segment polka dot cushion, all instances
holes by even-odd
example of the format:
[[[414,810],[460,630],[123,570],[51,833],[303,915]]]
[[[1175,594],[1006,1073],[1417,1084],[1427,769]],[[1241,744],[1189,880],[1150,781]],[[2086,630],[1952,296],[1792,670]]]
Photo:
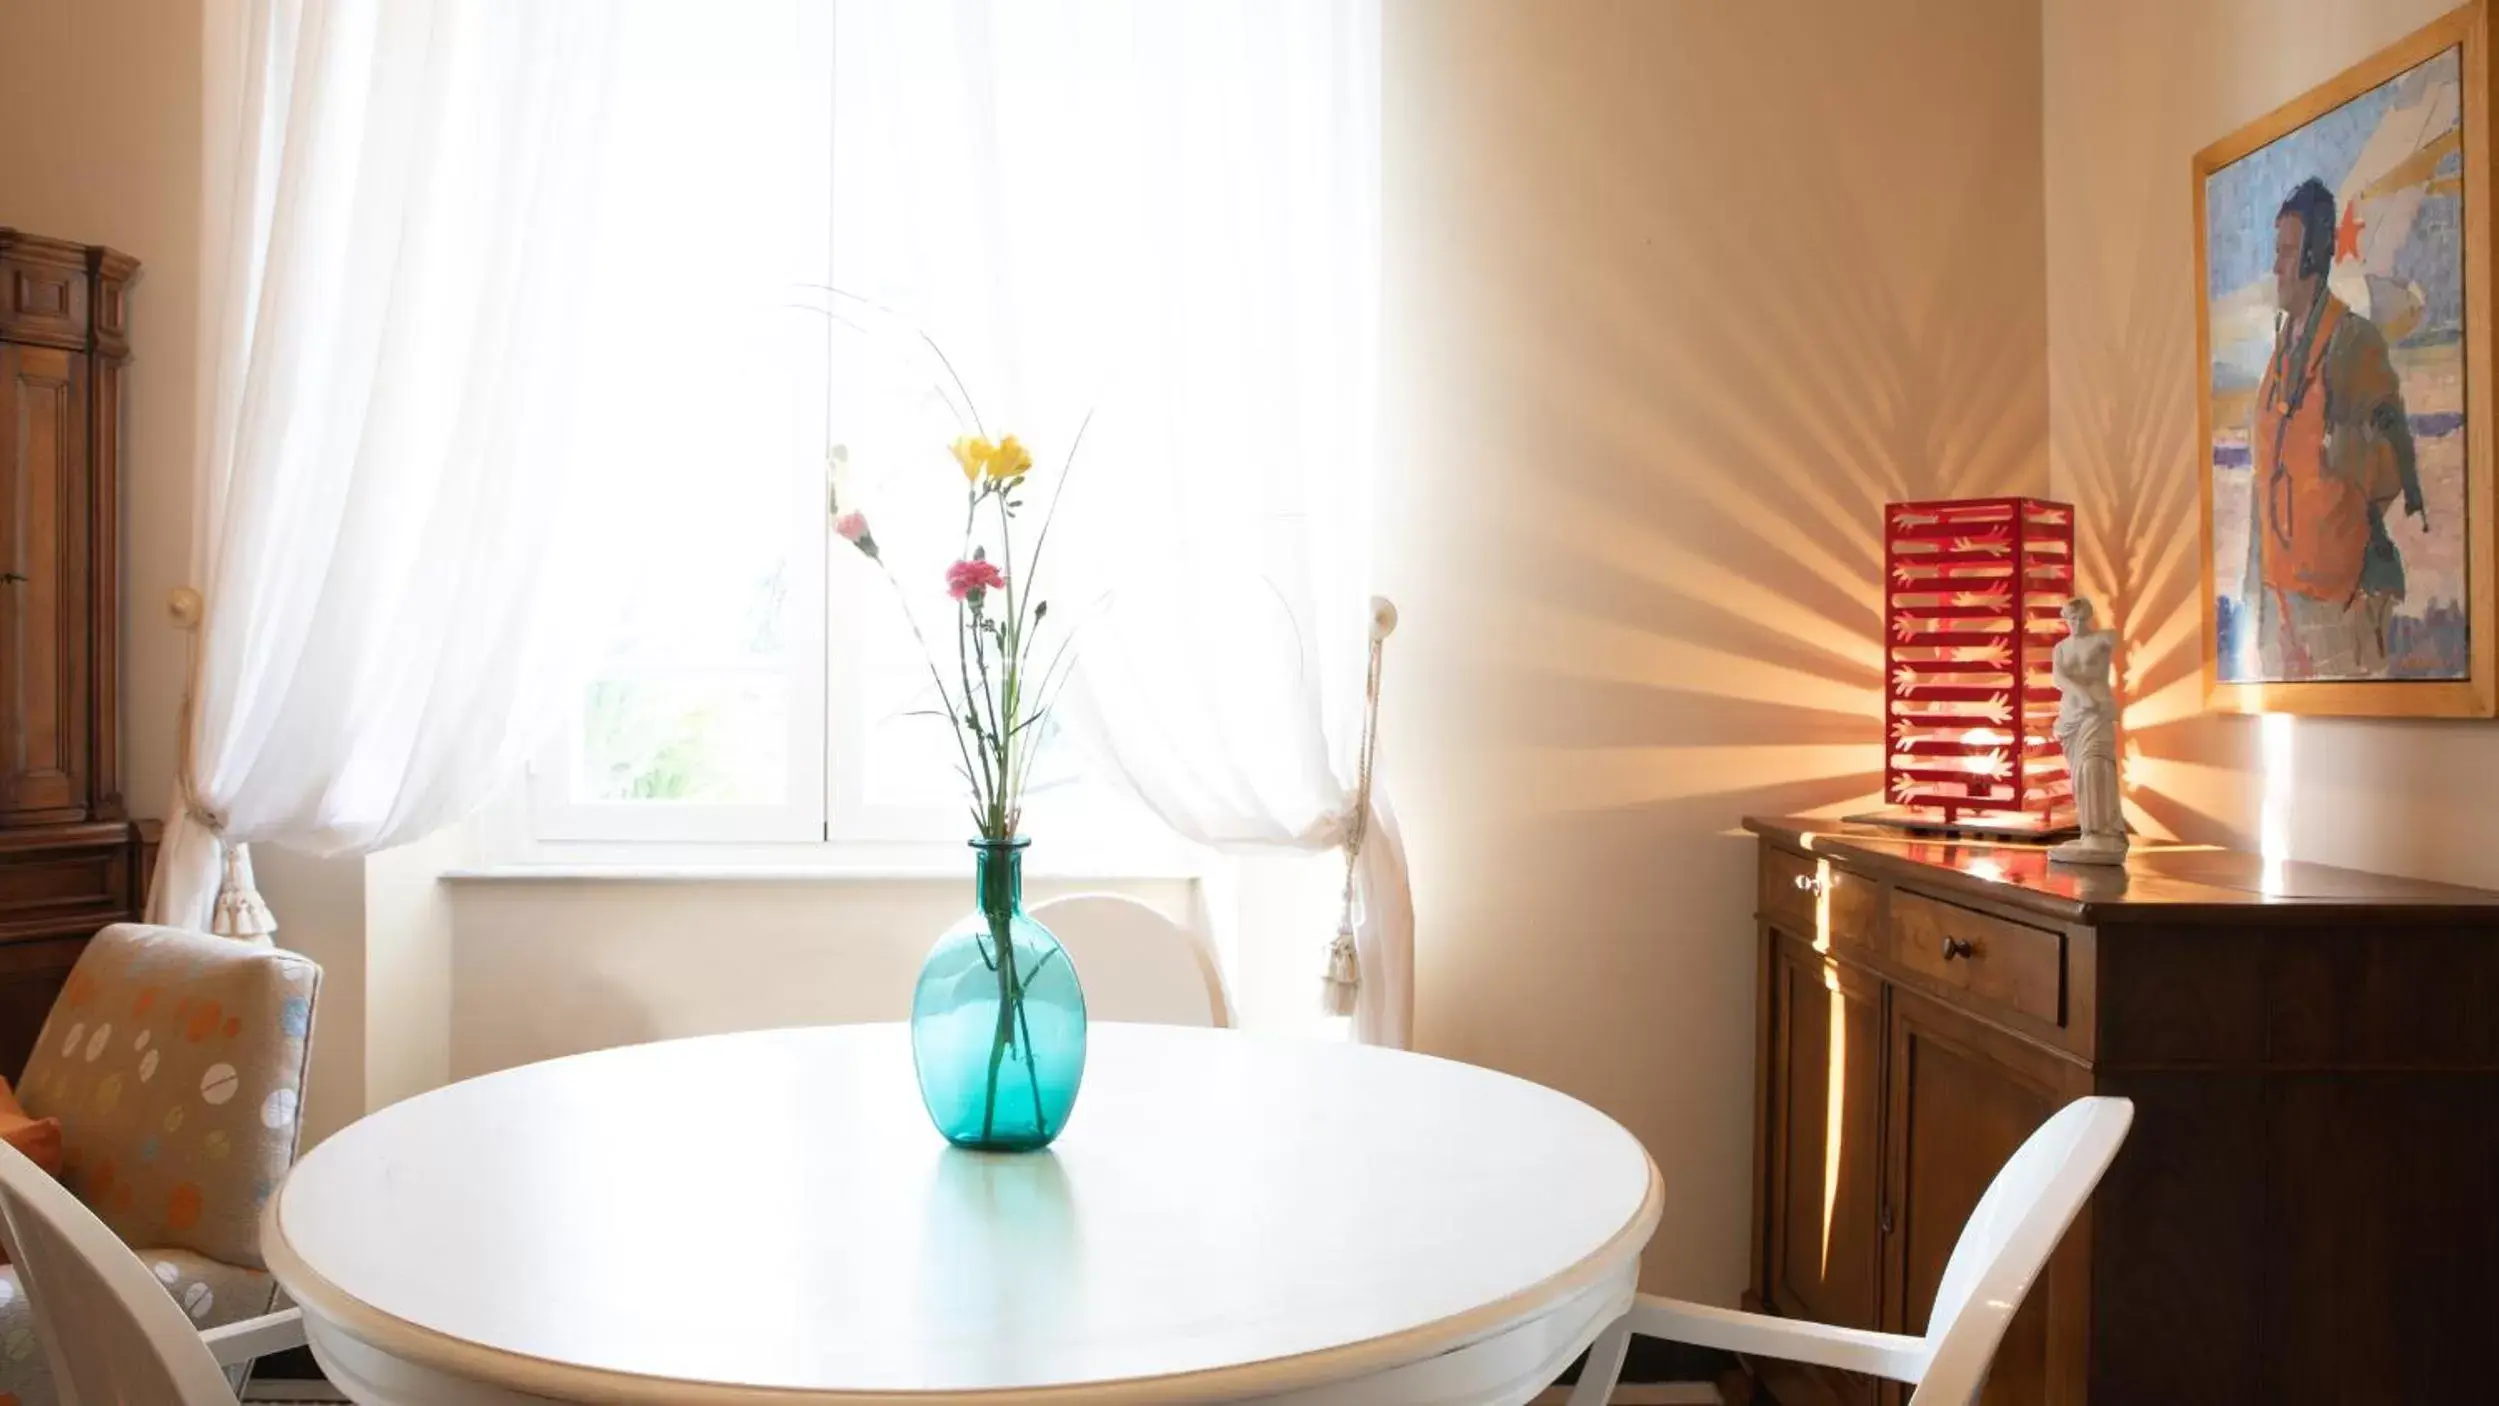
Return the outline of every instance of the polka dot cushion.
[[[55,1003],[17,1090],[29,1114],[61,1120],[64,1184],[132,1247],[180,1249],[255,1271],[263,1266],[257,1243],[258,1212],[294,1159],[319,973],[318,965],[287,951],[169,928],[119,923],[91,940]]]

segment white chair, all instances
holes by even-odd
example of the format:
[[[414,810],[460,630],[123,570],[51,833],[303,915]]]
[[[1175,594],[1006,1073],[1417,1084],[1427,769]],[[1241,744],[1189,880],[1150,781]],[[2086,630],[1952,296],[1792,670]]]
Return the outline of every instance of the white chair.
[[[0,1143],[0,1234],[32,1313],[36,1342],[52,1368],[55,1385],[64,1403],[151,1403],[155,1406],[236,1406],[224,1369],[304,1343],[299,1310],[286,1310],[200,1332],[139,1258],[80,1201],[15,1149]]]
[[[1091,1019],[1226,1028],[1234,1025],[1233,1011],[1212,945],[1204,936],[1175,923],[1145,903],[1117,894],[1081,894],[1058,898],[1036,905],[1030,913],[1056,936],[1072,958],[1085,993],[1088,1014]]]
[[[1632,1333],[1746,1354],[1816,1364],[1917,1385],[1909,1406],[1970,1406],[1977,1402],[1995,1353],[2013,1315],[2122,1144],[2134,1113],[2130,1100],[2088,1096],[2065,1107],[2032,1135],[1999,1172],[1975,1208],[1944,1270],[1924,1337],[1809,1323],[1642,1295],[1625,1316],[1597,1337],[1568,1406],[1597,1406],[1610,1398]]]

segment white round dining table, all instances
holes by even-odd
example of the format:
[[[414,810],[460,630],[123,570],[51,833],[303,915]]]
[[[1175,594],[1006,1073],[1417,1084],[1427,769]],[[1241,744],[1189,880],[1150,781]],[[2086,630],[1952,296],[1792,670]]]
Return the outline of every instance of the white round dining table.
[[[678,1040],[569,1057],[456,1083],[387,1107],[338,1133],[304,1156],[264,1209],[263,1250],[332,1382],[367,1406],[503,1406],[547,1402],[683,1406],[1271,1401],[1317,1406],[1526,1402],[1626,1308],[1662,1202],[1656,1168],[1634,1137],[1588,1105],[1530,1082],[1461,1063],[1373,1048],[1178,1027],[1096,1024],[1084,1085],[1065,1132],[1047,1152],[981,1155],[948,1147],[919,1108],[906,1029],[895,1024],[810,1028]]]

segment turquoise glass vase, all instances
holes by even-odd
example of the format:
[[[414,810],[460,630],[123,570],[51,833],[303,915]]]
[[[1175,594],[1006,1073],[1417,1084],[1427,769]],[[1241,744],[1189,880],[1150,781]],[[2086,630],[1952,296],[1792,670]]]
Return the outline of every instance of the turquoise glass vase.
[[[976,912],[939,939],[923,963],[912,1000],[911,1041],[922,1100],[935,1126],[952,1144],[981,1151],[1023,1151],[1044,1148],[1063,1130],[1083,1082],[1088,1023],[1082,988],[1072,961],[1051,932],[1024,912],[1021,899],[1021,863],[1027,840],[974,840]]]

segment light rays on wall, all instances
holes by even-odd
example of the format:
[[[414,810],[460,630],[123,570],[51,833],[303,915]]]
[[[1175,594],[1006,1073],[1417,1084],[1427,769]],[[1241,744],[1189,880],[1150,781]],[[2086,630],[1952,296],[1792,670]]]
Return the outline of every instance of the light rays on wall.
[[[1767,617],[1782,622],[1781,638],[1818,657],[1820,668],[1806,667],[1820,679],[1878,678],[1882,657],[1878,617],[1851,598],[1821,591],[1819,605],[1788,582],[1735,573],[1664,534],[1644,528],[1584,491],[1564,482],[1546,488],[1537,511],[1524,519],[1525,528],[1558,553],[1581,553],[1592,563],[1748,622]],[[1707,504],[1755,534],[1763,547],[1815,557],[1830,571],[1815,573],[1844,591],[1855,592],[1864,578],[1793,526],[1768,520],[1758,500],[1719,492]],[[1869,697],[1879,706],[1880,692],[1860,690],[1822,700],[1833,706],[1861,709]],[[1771,695],[1772,701],[1803,701],[1783,691]],[[1848,602],[1844,612],[1833,611],[1835,600]]]
[[[1558,680],[1628,684],[1742,704],[1821,712],[1867,727],[1867,718],[1880,715],[1880,692],[1870,683],[1834,677],[1837,668],[1800,668],[1759,653],[1660,634],[1632,624],[1530,602],[1489,605],[1487,624],[1496,640],[1505,644],[1508,664]],[[1870,681],[1878,676],[1869,668],[1857,677]]]
[[[1722,143],[1659,143],[1649,184],[1622,187],[1618,151],[1592,135],[1585,103],[1507,112],[1520,147],[1550,154],[1547,167],[1515,197],[1537,221],[1651,231],[1651,237],[1586,239],[1533,285],[1475,288],[1498,323],[1570,332],[1515,337],[1472,353],[1531,417],[1546,453],[1466,536],[1500,543],[1499,587],[1471,593],[1480,664],[1518,685],[1490,688],[1502,755],[1489,758],[1544,815],[1707,801],[1740,809],[1839,810],[1879,805],[1881,505],[1895,498],[2040,491],[2045,481],[2044,307],[2019,305],[2037,234],[2003,193],[2036,164],[2035,131],[1944,123],[1930,135],[1953,146],[1954,198],[1905,212],[1890,200],[1884,171],[1839,158],[1827,134],[1866,124],[1862,77],[1732,93],[1715,58],[1663,43],[1631,105],[1674,104],[1682,92],[1712,92],[1715,122],[1751,133],[1750,149],[1779,156],[1729,164]],[[1803,13],[1770,9],[1757,36],[1765,55],[1827,49]],[[1541,238],[1526,224],[1473,232],[1494,240]]]
[[[1418,1037],[1427,1048],[1545,1079],[1624,1118],[1680,1189],[1652,1251],[1648,1288],[1725,1299],[1741,1284],[1749,1088],[1723,1078],[1751,1041],[1753,844],[1730,831],[1742,815],[1852,811],[1877,803],[1881,758],[1881,507],[1896,498],[2044,491],[2046,476],[2036,11],[1986,0],[1937,0],[1912,14],[1776,0],[1738,6],[1431,2],[1392,7],[1384,226],[1389,449],[1400,468],[1386,519],[1406,556],[1388,582],[1403,606],[1383,746],[1414,856],[1418,910]]]
[[[1620,809],[1705,798],[1747,796],[1772,790],[1811,789],[1836,781],[1855,785],[1879,781],[1879,772],[1865,768],[1867,745],[1854,744],[1735,746],[1717,743],[1682,746],[1523,749],[1511,755],[1523,814],[1532,815],[1542,810],[1578,812]],[[1851,796],[1836,804],[1853,804],[1862,797]]]
[[[2192,286],[2181,260],[2145,257],[2106,272],[2098,287],[2059,300],[2050,367],[2057,494],[2075,503],[2083,589],[2097,596],[2120,641],[2115,666],[2122,713],[2125,807],[2130,825],[2151,838],[2227,838],[2237,782],[2230,767],[2211,764],[2216,719],[2203,714],[2202,652],[2203,614],[2198,496],[2203,485],[2196,435]],[[2144,250],[2160,250],[2184,226],[2183,179],[2174,200],[2153,198],[2138,236]]]
[[[2194,282],[2187,150],[2237,121],[2218,109],[2201,60],[2222,42],[2211,7],[2179,6],[2161,16],[2168,44],[2115,43],[2126,27],[2082,5],[2051,5],[2047,13],[2050,50],[2092,55],[2051,64],[2046,75],[2051,429],[2055,495],[2076,502],[2084,588],[2099,596],[2121,640],[2118,671],[2127,817],[2145,834],[2243,846],[2255,843],[2251,780],[2258,764],[2255,720],[2203,713],[2202,648],[2210,604],[2203,596],[2200,518],[2207,449],[2198,442]]]

